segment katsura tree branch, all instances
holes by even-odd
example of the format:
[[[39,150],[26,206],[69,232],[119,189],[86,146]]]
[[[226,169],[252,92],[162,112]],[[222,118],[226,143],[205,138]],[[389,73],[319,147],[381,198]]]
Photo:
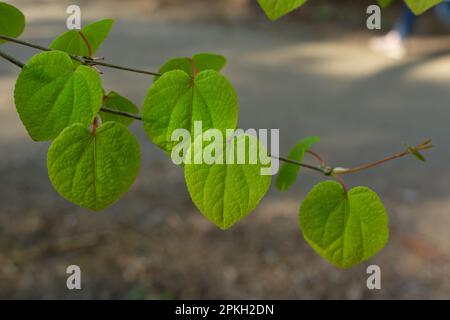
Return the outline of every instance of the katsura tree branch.
[[[51,51],[52,49],[39,45],[38,45],[24,41],[14,38],[2,35],[0,35],[0,39],[5,40],[9,42],[13,42],[18,44],[30,47],[38,50],[45,51]]]
[[[333,168],[323,165],[316,166],[300,162],[286,158],[272,155],[268,155],[271,157],[280,161],[294,165],[316,171],[321,173],[325,175],[326,176],[330,176],[333,170]]]
[[[321,164],[321,165],[325,165],[325,162],[322,157],[312,150],[308,150],[305,152],[311,155],[318,160]]]
[[[21,68],[25,67],[24,66],[24,63],[7,54],[2,51],[0,51],[0,57],[1,57],[10,62]]]
[[[385,163],[409,155],[417,155],[419,151],[431,149],[434,146],[431,144],[431,140],[427,140],[414,147],[409,147],[405,150],[377,161],[351,168],[343,168],[337,167],[332,170],[332,174],[336,174],[339,175],[359,172],[368,169]]]
[[[97,65],[131,72],[143,74],[154,76],[161,76],[161,73],[154,72],[138,69],[121,66],[100,61],[96,59],[89,57],[85,57],[68,54],[71,58],[84,64],[91,66]],[[42,46],[31,43],[6,36],[0,35],[0,39],[12,42],[18,44],[30,47],[38,50],[45,51],[52,51],[52,49]]]
[[[81,57],[83,64],[91,66],[93,66],[97,65],[115,69],[126,71],[143,74],[154,76],[158,77],[162,75],[162,74],[154,72],[138,69],[121,66],[108,63],[100,61],[97,59],[89,58],[85,57]]]
[[[107,107],[102,107],[100,110],[103,112],[110,113],[112,114],[130,118],[136,120],[142,121],[142,117],[138,115],[126,112],[113,109],[105,108]]]
[[[359,172],[382,164],[411,154],[419,158],[421,158],[419,151],[432,148],[431,140],[428,140],[414,147],[408,147],[406,150],[380,160],[352,168],[333,167],[326,165],[322,157],[315,152],[308,150],[307,152],[319,161],[320,165],[315,166],[310,164],[300,162],[279,156],[269,155],[271,157],[283,162],[312,170],[320,173],[326,176],[332,176],[342,184],[345,190],[347,189],[343,179],[340,175]],[[68,55],[73,59],[78,61],[86,65],[91,66],[99,65],[120,70],[156,76],[161,76],[161,74],[152,72],[115,65],[100,61],[96,58],[88,57],[83,57],[72,55]],[[52,49],[30,43],[5,36],[0,35],[0,39],[9,41],[43,51],[51,51]],[[133,114],[122,111],[101,107],[101,111],[141,121],[144,119],[139,115]],[[1,57],[21,68],[25,67],[24,63],[5,53],[0,50],[0,57]]]

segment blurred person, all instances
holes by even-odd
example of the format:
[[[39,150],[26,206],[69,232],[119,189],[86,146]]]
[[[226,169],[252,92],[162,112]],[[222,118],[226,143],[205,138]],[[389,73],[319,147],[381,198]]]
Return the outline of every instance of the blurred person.
[[[406,53],[405,40],[412,34],[418,18],[405,4],[401,16],[395,25],[394,29],[384,36],[371,39],[368,46],[375,52],[381,53],[395,59],[400,59],[404,57]],[[435,16],[441,21],[449,27],[450,27],[450,0],[445,0],[444,2],[440,3],[433,8]]]

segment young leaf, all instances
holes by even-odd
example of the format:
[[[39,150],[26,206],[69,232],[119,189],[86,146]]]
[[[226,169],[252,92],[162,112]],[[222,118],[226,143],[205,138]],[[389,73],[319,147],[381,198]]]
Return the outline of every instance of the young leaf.
[[[139,111],[137,107],[133,102],[117,93],[112,90],[105,98],[103,102],[104,106],[110,109],[126,112],[132,114],[138,115]],[[126,117],[105,112],[100,112],[100,115],[103,122],[113,121],[118,122],[128,127],[133,121],[133,119]]]
[[[255,209],[270,187],[271,179],[271,175],[261,175],[262,164],[258,156],[254,164],[250,164],[249,150],[260,150],[263,154],[265,149],[256,149],[262,147],[255,136],[247,135],[239,135],[227,144],[233,144],[234,148],[223,146],[216,155],[217,158],[221,158],[223,164],[185,164],[185,177],[188,190],[194,203],[203,215],[223,230],[227,229]],[[246,142],[245,148],[241,150],[247,159],[246,164],[238,164],[237,160],[233,165],[226,163],[226,159],[234,156],[237,159],[238,149],[237,145]],[[205,148],[196,151],[193,143],[188,154],[194,159],[199,152],[203,152]]]
[[[276,180],[276,184],[277,188],[281,191],[285,191],[289,189],[296,180],[301,168],[295,165],[287,163],[284,163],[280,169]],[[320,141],[319,137],[314,136],[312,137],[308,137],[298,142],[296,146],[291,150],[287,158],[298,162],[302,162],[305,152],[309,150],[312,145]]]
[[[22,34],[24,30],[25,26],[25,18],[22,12],[15,7],[11,5],[4,2],[0,2],[0,35],[2,35],[16,38]],[[0,39],[0,44],[7,41]]]
[[[444,1],[442,0],[405,0],[406,3],[411,10],[417,15],[421,14],[432,7]]]
[[[307,196],[300,208],[300,221],[301,229],[306,240],[316,252],[331,263],[341,268],[348,268],[370,258],[380,251],[386,245],[389,236],[388,219],[384,206],[375,192],[365,187],[356,187],[345,193],[343,188],[339,183],[332,181],[326,181],[315,186]]]
[[[79,31],[77,30],[70,30],[62,34],[51,43],[50,48],[66,52],[70,54],[82,56],[89,56],[89,54],[94,55],[98,48],[107,37],[114,22],[112,19],[104,19],[86,26]],[[80,33],[81,32],[85,37],[91,49],[90,53],[89,48]]]
[[[260,5],[266,14],[271,20],[275,20],[287,14],[296,9],[302,5],[307,1],[305,0],[258,0],[259,5]]]
[[[90,67],[84,66],[79,66],[75,69],[71,59],[67,54],[59,51],[51,51],[38,54],[31,58],[27,64],[22,70],[16,82],[14,94],[16,107],[22,121],[32,139],[36,141],[52,140],[66,127],[75,123],[80,123],[86,126],[90,125],[97,114],[102,105],[103,91],[98,73]]]
[[[180,70],[175,70],[166,73],[156,82],[152,85],[143,103],[142,114],[145,130],[153,142],[167,152],[172,150],[173,145],[177,143],[171,140],[172,131],[181,128],[189,130],[194,139],[194,121],[202,121],[203,132],[214,127],[225,133],[226,129],[235,129],[237,125],[238,103],[236,93],[227,79],[214,70],[206,70],[198,73],[194,79],[185,72]]]
[[[408,150],[414,157],[420,161],[425,162],[426,162],[426,160],[424,156],[416,149],[410,146],[408,146]]]
[[[22,121],[33,140],[38,141],[44,141],[54,139],[65,127],[78,122],[89,126],[101,107],[103,94],[100,79],[96,71],[86,66],[80,66],[75,69],[69,56],[63,52],[53,51],[41,53],[32,57],[22,70],[16,82],[14,94],[16,107]]]
[[[75,124],[65,129],[54,141],[48,151],[47,163],[49,176],[53,186],[61,196],[82,207],[97,211],[104,209],[115,202],[127,191],[134,181],[138,173],[140,165],[140,152],[139,145],[134,136],[121,124],[114,122],[106,122],[93,133],[82,124]]]
[[[226,64],[226,58],[222,55],[207,53],[199,53],[201,54],[196,54],[191,58],[184,57],[182,58],[174,58],[168,61],[159,69],[159,73],[163,74],[170,71],[177,70],[181,70],[185,71],[188,75],[194,76],[194,66],[196,72],[199,72],[211,69],[220,72]],[[160,77],[155,77],[156,82]]]

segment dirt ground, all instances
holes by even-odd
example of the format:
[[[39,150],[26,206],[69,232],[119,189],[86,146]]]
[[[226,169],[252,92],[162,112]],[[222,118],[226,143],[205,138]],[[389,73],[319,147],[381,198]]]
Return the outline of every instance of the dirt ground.
[[[316,18],[311,8],[296,14],[275,24],[268,21],[251,5],[242,7],[242,14],[211,15],[177,6],[166,8],[163,1],[106,2],[98,1],[80,1],[83,20],[116,17],[116,23],[109,38],[97,53],[111,62],[155,71],[168,58],[208,51],[224,54],[229,59],[225,72],[239,93],[240,109],[239,126],[245,128],[281,128],[281,152],[286,153],[297,140],[307,135],[319,135],[323,139],[317,148],[332,165],[351,166],[370,161],[401,150],[405,142],[413,144],[432,137],[436,148],[427,154],[427,164],[407,158],[346,178],[350,186],[367,185],[379,193],[389,213],[391,229],[390,242],[384,250],[368,262],[349,270],[338,270],[319,257],[304,241],[298,227],[298,206],[310,187],[323,178],[308,171],[290,192],[280,193],[273,187],[268,196],[255,211],[229,231],[220,231],[205,219],[192,204],[185,186],[182,171],[148,140],[139,122],[131,126],[142,145],[142,168],[136,183],[118,203],[102,213],[93,213],[75,206],[60,197],[51,187],[46,170],[47,143],[34,143],[27,135],[15,111],[12,92],[18,72],[16,67],[0,61],[0,298],[75,299],[194,299],[198,298],[347,299],[450,298],[450,170],[449,131],[450,108],[450,36],[421,34],[410,41],[408,58],[398,61],[373,54],[367,48],[367,40],[374,34],[364,30],[364,6],[333,15],[333,7],[325,7]],[[19,1],[12,2],[24,11],[29,20],[24,39],[45,45],[65,29],[67,1]],[[145,76],[103,68],[105,87],[126,95],[140,105],[153,79]],[[82,291],[69,291],[66,287],[66,266],[78,264],[82,271]],[[382,271],[382,291],[368,291],[366,269],[369,264],[378,264]],[[24,60],[36,52],[7,43],[4,50]]]

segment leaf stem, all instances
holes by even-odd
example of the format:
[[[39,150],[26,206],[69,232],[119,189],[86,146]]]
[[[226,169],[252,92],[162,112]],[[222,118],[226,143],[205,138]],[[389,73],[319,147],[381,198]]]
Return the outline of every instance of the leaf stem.
[[[315,152],[311,150],[308,150],[305,152],[311,155],[318,160],[321,164],[321,165],[325,165],[325,162],[321,156]]]
[[[344,190],[344,193],[347,194],[348,190],[348,188],[344,180],[341,176],[335,174],[331,175],[341,184]]]
[[[92,50],[91,45],[90,45],[88,40],[82,31],[78,31],[79,34],[85,43],[87,47],[88,51],[88,57],[91,57],[92,55]]]

